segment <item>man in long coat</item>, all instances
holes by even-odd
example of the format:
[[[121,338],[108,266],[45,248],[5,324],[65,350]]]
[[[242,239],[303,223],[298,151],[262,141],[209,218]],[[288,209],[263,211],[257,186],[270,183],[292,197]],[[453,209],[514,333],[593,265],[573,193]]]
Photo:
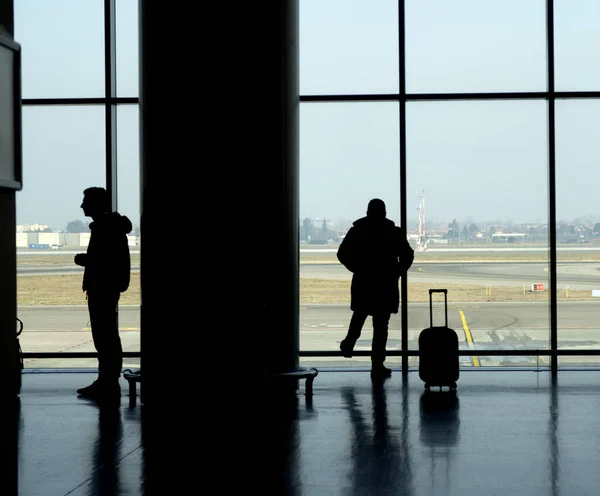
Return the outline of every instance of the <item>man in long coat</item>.
[[[374,377],[389,377],[392,371],[384,365],[389,321],[392,314],[397,314],[399,309],[399,278],[405,274],[412,264],[414,257],[414,253],[400,227],[395,226],[394,222],[386,218],[386,205],[381,199],[373,199],[368,204],[367,215],[355,221],[343,240],[337,252],[338,260],[353,274],[351,286],[351,309],[353,313],[347,334],[340,346],[343,356],[350,358],[368,315],[372,316],[373,332],[371,359],[372,365],[370,374]]]

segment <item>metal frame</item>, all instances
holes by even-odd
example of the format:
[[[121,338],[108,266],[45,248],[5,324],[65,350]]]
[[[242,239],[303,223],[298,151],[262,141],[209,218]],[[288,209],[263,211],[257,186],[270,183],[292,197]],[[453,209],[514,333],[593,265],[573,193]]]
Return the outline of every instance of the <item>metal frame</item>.
[[[339,102],[399,102],[400,183],[401,223],[405,227],[407,218],[406,185],[407,162],[406,157],[406,102],[414,101],[509,100],[548,100],[548,153],[549,220],[550,308],[550,348],[543,350],[460,350],[460,356],[549,356],[551,360],[550,370],[554,377],[558,373],[558,356],[600,356],[600,349],[558,350],[556,267],[556,199],[555,126],[555,100],[560,99],[573,99],[600,98],[600,91],[554,91],[554,17],[553,0],[546,0],[547,54],[547,91],[535,92],[432,93],[406,93],[405,40],[405,0],[398,0],[399,57],[398,61],[399,81],[399,93],[385,94],[322,95],[300,95],[300,103]],[[117,208],[117,136],[116,111],[117,105],[139,105],[139,97],[118,97],[116,90],[116,47],[115,22],[116,0],[104,0],[105,73],[105,96],[101,98],[26,98],[21,101],[24,106],[73,105],[104,105],[106,118],[106,182],[113,206]],[[402,356],[402,373],[408,373],[408,356],[418,356],[418,350],[408,350],[408,325],[407,282],[403,277],[401,283],[402,304],[401,309],[402,333],[402,351],[387,351],[388,356]],[[58,352],[24,353],[24,358],[96,358],[98,353]],[[336,352],[318,351],[300,351],[300,357],[319,357],[338,356]],[[139,352],[125,352],[124,357],[141,357]],[[354,351],[355,356],[368,356],[370,352]]]
[[[105,140],[106,162],[106,188],[111,199],[112,209],[117,210],[118,187],[117,177],[117,105],[139,105],[139,97],[117,97],[116,59],[116,0],[104,0],[104,32],[105,52],[104,56],[105,76],[105,96],[98,98],[22,98],[22,106],[31,106],[100,105],[105,107]],[[23,358],[97,358],[97,352],[41,352],[29,353],[25,352]],[[124,358],[137,358],[141,357],[141,352],[123,352]]]
[[[547,91],[529,92],[407,93],[406,94],[405,0],[398,0],[399,56],[398,60],[399,82],[399,93],[369,94],[300,95],[300,103],[341,102],[399,102],[400,183],[401,225],[406,227],[407,217],[406,184],[407,161],[406,156],[406,103],[413,101],[443,101],[544,100],[548,102],[548,211],[549,233],[550,331],[549,348],[540,350],[461,350],[458,355],[465,356],[550,356],[550,371],[554,379],[558,373],[558,356],[600,356],[600,349],[562,350],[558,348],[557,299],[557,275],[556,206],[555,102],[559,99],[600,99],[600,91],[555,91],[554,36],[554,9],[553,0],[546,0]],[[401,351],[387,351],[387,356],[402,356],[402,374],[408,373],[408,357],[420,355],[418,350],[408,350],[408,318],[407,283],[406,278],[401,278],[401,336],[402,347]],[[328,351],[300,351],[300,357],[336,357],[340,353]],[[371,356],[369,351],[353,351],[354,356]],[[482,371],[490,368],[481,366]]]
[[[22,126],[22,118],[21,109],[18,104],[21,100],[21,46],[13,40],[0,34],[0,46],[12,52],[13,63],[12,72],[12,97],[11,101],[13,114],[13,135],[12,139],[13,153],[13,168],[14,178],[8,179],[0,178],[0,190],[5,188],[17,191],[21,191],[23,177],[22,168],[22,138],[21,134]]]

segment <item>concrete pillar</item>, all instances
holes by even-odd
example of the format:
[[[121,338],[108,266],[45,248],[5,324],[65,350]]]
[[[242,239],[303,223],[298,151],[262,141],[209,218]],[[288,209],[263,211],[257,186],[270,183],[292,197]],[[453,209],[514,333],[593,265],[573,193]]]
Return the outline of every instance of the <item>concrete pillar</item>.
[[[298,175],[299,153],[298,145],[299,125],[298,28],[298,0],[288,0],[272,4],[274,9],[279,9],[273,17],[280,20],[263,27],[265,31],[264,36],[273,41],[269,52],[265,53],[266,63],[276,69],[269,98],[265,105],[269,109],[269,119],[277,125],[268,128],[272,134],[265,141],[267,145],[263,150],[266,178],[263,182],[265,188],[262,195],[266,202],[263,219],[269,219],[269,228],[275,230],[268,245],[263,251],[264,260],[263,267],[268,268],[268,275],[265,279],[264,294],[264,308],[267,331],[266,338],[266,374],[297,370],[299,345],[299,240]]]
[[[299,336],[299,246],[298,171],[299,153],[298,0],[287,0],[263,5],[261,14],[253,13],[260,21],[247,24],[248,32],[230,28],[225,41],[207,46],[199,39],[183,37],[170,43],[165,36],[166,26],[177,24],[177,14],[163,3],[140,0],[140,51],[141,219],[141,300],[142,402],[148,405],[174,384],[173,373],[164,378],[158,370],[179,368],[196,359],[196,371],[218,357],[207,340],[220,335],[221,347],[238,347],[240,331],[256,340],[256,346],[265,352],[265,374],[295,370],[298,366]],[[171,250],[164,236],[165,227],[179,223],[198,230],[203,247]],[[239,366],[226,356],[214,366],[228,370]],[[257,357],[244,358],[244,366],[260,367]],[[248,228],[248,224],[265,226],[261,232]],[[197,358],[189,351],[198,344]],[[214,304],[226,308],[223,316]]]
[[[140,103],[141,251],[141,398],[144,420],[144,459],[156,486],[158,479],[179,480],[197,476],[195,469],[183,470],[184,459],[171,454],[206,444],[210,424],[203,420],[202,409],[222,420],[241,407],[248,393],[261,395],[261,384],[257,377],[264,357],[265,373],[290,371],[298,367],[298,105],[298,0],[252,4],[246,13],[243,5],[224,5],[225,14],[206,13],[202,21],[164,2],[140,0]],[[182,232],[195,230],[197,241],[189,235],[185,246],[168,237],[168,229],[179,224]],[[207,24],[222,23],[216,35],[200,36],[201,27]]]

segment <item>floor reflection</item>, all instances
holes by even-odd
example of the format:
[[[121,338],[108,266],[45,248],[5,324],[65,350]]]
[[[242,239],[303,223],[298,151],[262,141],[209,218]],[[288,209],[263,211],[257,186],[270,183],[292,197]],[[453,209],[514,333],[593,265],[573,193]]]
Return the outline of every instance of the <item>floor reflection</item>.
[[[123,434],[123,428],[120,409],[111,408],[105,409],[100,407],[98,415],[98,436],[93,446],[92,465],[95,468],[91,482],[89,486],[89,495],[117,495],[122,494],[121,491],[119,472]]]
[[[351,483],[352,490],[349,494],[364,495],[374,488],[378,488],[382,491],[393,489],[394,494],[411,495],[412,491],[411,474],[405,429],[399,429],[390,425],[387,403],[387,395],[384,381],[375,381],[372,386],[371,403],[371,411],[369,415],[367,405],[361,405],[357,398],[354,388],[346,388],[342,390],[342,396],[346,409],[349,414],[352,428],[351,452],[350,457],[352,461],[351,470],[348,479]]]
[[[443,488],[448,488],[451,484],[452,465],[454,454],[453,447],[457,446],[460,440],[459,400],[456,391],[425,391],[420,398],[420,410],[419,437],[420,443],[429,451],[431,482],[431,491],[436,494]],[[444,480],[440,481],[438,476],[443,473]]]

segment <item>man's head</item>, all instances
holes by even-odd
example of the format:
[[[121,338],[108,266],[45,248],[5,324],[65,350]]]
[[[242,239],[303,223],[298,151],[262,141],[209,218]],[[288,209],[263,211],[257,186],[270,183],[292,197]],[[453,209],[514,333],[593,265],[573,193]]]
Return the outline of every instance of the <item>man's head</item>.
[[[370,200],[367,210],[367,216],[373,218],[386,218],[386,207],[384,201],[380,199],[375,198],[375,199]]]
[[[110,210],[110,206],[108,194],[105,188],[97,187],[91,187],[84,190],[84,195],[81,207],[84,211],[84,215],[93,218],[108,212]]]

